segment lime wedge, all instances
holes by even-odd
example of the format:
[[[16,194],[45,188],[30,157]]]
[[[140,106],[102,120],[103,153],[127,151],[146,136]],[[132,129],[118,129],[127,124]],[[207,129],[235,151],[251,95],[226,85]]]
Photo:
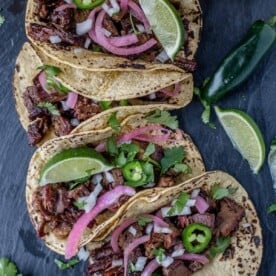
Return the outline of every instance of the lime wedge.
[[[241,154],[248,162],[250,166],[253,173],[258,173],[264,162],[265,158],[265,144],[260,130],[256,124],[251,117],[247,114],[239,110],[235,109],[222,109],[216,106],[214,108],[219,120],[231,141],[233,145]]]
[[[273,187],[276,191],[276,136],[272,141],[271,143],[270,150],[268,157],[268,163],[273,182]]]
[[[106,161],[101,154],[90,148],[86,147],[80,147],[82,148],[77,148],[65,150],[59,153],[54,156],[47,162],[42,170],[40,180],[40,184],[43,185],[50,183],[66,182],[78,179],[105,171],[111,169],[111,165],[108,165]]]
[[[154,33],[159,41],[168,55],[172,60],[180,49],[184,42],[185,31],[184,28],[183,23],[178,13],[171,3],[167,0],[138,0],[147,18]]]

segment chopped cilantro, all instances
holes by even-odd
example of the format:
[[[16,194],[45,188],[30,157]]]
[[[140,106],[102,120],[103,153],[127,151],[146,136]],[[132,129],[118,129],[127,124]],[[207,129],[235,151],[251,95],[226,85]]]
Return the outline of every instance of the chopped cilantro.
[[[126,143],[119,146],[117,156],[115,160],[115,162],[116,166],[120,167],[124,166],[127,162],[129,162],[133,161],[136,155],[140,150],[139,146],[133,143],[127,144]]]
[[[0,275],[9,276],[16,276],[17,274],[17,269],[16,265],[12,262],[10,262],[8,258],[0,258]]]
[[[78,263],[81,262],[76,258],[74,258],[67,262],[63,262],[57,259],[54,260],[55,264],[60,268],[58,269],[64,270],[72,267]]]
[[[100,45],[93,44],[92,47],[92,51],[97,52],[101,52],[102,51],[102,47],[98,46]]]
[[[169,209],[168,214],[170,216],[174,216],[172,215],[177,214],[181,212],[185,206],[187,202],[189,199],[189,195],[187,193],[183,192],[181,192],[181,194],[179,196],[176,200],[172,207]]]
[[[55,115],[60,116],[60,112],[59,111],[54,104],[53,104],[49,102],[39,102],[37,106],[41,108],[45,108],[53,115]]]
[[[123,167],[127,162],[127,157],[126,159],[125,154],[124,152],[120,152],[120,153],[116,159],[115,164],[116,162],[116,166],[121,167]]]
[[[209,253],[211,257],[215,257],[217,254],[222,253],[227,249],[230,244],[231,240],[231,238],[229,237],[219,237],[216,241],[216,245],[211,248],[210,249]]]
[[[172,167],[175,172],[177,173],[181,173],[188,174],[192,172],[192,170],[188,165],[181,163],[176,164],[174,167]]]
[[[83,209],[87,203],[83,200],[84,201],[75,201],[74,200],[73,205],[79,209]]]
[[[111,127],[117,134],[120,130],[120,123],[116,116],[117,113],[115,112],[109,117],[108,122],[108,126]]]
[[[178,119],[177,121],[177,116],[172,116],[168,111],[164,111],[156,110],[154,113],[146,117],[147,121],[151,123],[158,123],[168,127],[172,129],[177,129],[179,126]]]
[[[137,221],[139,225],[140,226],[144,227],[145,226],[149,223],[153,221],[152,220],[151,218],[140,216],[142,217],[138,217],[137,220]]]
[[[129,268],[131,272],[135,272],[136,270],[135,265],[131,262],[129,266]]]
[[[161,168],[162,166],[161,174],[165,173],[167,170],[177,164],[182,163],[183,159],[184,160],[186,153],[183,147],[179,146],[180,147],[175,147],[167,149],[164,150],[164,156],[161,160]]]
[[[118,155],[119,152],[117,144],[115,137],[111,136],[113,137],[109,137],[106,142],[106,145],[107,151],[111,156],[115,156]]]
[[[106,110],[110,109],[112,102],[110,101],[103,101],[99,102],[100,107],[104,110]]]
[[[48,65],[42,65],[44,66],[39,66],[38,69],[42,70],[48,75],[46,76],[52,77],[57,76],[61,71],[61,69],[57,67]]]
[[[269,213],[276,212],[276,204],[271,204],[268,208],[267,212]]]
[[[219,184],[215,184],[211,189],[211,194],[213,199],[218,200],[219,200],[230,195],[235,193],[237,191],[238,187],[236,188],[230,188],[232,187],[228,188],[220,187]]]
[[[120,100],[119,103],[120,106],[128,106],[128,100],[124,99],[126,100]]]
[[[155,152],[155,145],[153,143],[149,143],[146,149],[145,148],[144,157],[148,157]]]
[[[165,249],[161,248],[156,248],[152,250],[151,253],[152,255],[156,257],[158,262],[161,263],[163,261],[164,257],[164,255]]]

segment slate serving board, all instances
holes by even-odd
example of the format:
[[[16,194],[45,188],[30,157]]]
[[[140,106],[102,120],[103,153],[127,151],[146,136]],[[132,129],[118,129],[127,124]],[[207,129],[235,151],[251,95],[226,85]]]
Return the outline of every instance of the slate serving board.
[[[84,263],[79,264],[73,269],[61,272],[54,263],[54,258],[59,257],[46,248],[41,241],[37,238],[28,216],[25,201],[25,180],[28,163],[34,150],[27,146],[26,136],[20,124],[15,110],[12,92],[12,79],[15,59],[23,43],[26,39],[24,32],[24,17],[26,0],[1,0],[0,6],[3,10],[0,14],[5,16],[6,21],[0,29],[0,159],[0,256],[6,256],[14,261],[23,275],[35,276],[40,275],[81,275],[85,267]],[[214,131],[201,123],[200,116],[202,109],[198,101],[194,100],[187,108],[176,112],[179,117],[181,127],[192,136],[203,156],[208,170],[221,169],[233,175],[243,184],[253,201],[258,211],[263,229],[264,243],[264,255],[259,275],[276,275],[276,215],[267,215],[266,209],[269,204],[276,201],[276,193],[274,193],[267,163],[258,175],[252,175],[248,165],[233,148],[214,115],[213,120],[217,127]],[[197,56],[198,68],[195,76],[197,86],[212,72],[227,53],[242,37],[252,22],[260,18],[269,18],[276,13],[276,0],[233,0],[229,1],[201,0],[204,17],[204,28],[202,34],[202,39]],[[254,118],[262,130],[268,150],[271,139],[276,135],[276,48],[275,46],[248,82],[239,88],[236,93],[220,102],[220,106],[229,108],[234,107],[244,110]]]

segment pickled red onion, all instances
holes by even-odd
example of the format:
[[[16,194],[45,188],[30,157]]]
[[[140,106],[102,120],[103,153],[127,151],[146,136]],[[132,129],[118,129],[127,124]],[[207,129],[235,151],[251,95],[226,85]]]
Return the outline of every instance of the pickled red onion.
[[[147,236],[143,236],[136,239],[125,248],[124,253],[124,276],[127,276],[127,269],[129,254],[137,247],[141,244],[142,244],[150,240],[150,235],[145,235]]]
[[[180,92],[180,84],[178,83],[176,83],[173,91],[172,91],[167,88],[162,89],[159,91],[166,95],[172,97],[177,96]]]
[[[150,25],[143,11],[136,3],[131,0],[129,0],[128,5],[130,8],[133,14],[137,19],[143,23],[146,30],[148,30],[150,29]]]
[[[195,198],[196,200],[195,206],[198,211],[200,214],[204,214],[208,209],[209,208],[209,204],[206,202],[207,201],[200,196],[198,196]]]
[[[76,9],[77,8],[75,4],[71,3],[72,4],[64,4],[56,8],[55,11],[59,12],[64,10],[68,8],[72,8]]]
[[[89,213],[84,213],[77,221],[73,226],[73,228],[70,233],[68,237],[66,246],[65,251],[65,258],[68,259],[72,258],[73,256],[77,254],[78,246],[81,237],[86,228],[91,221],[95,219],[96,216],[118,201],[121,196],[125,195],[132,196],[136,193],[134,189],[130,187],[120,185],[111,190],[107,192],[98,198],[96,205]]]
[[[202,264],[204,264],[204,265],[209,263],[209,261],[207,257],[203,255],[190,253],[184,253],[183,255],[176,257],[178,259],[192,261],[196,261]]]
[[[101,7],[96,7],[98,8],[93,9],[90,13],[88,17],[88,19],[91,19],[92,21],[92,25],[93,27],[95,24],[96,16],[96,12],[97,14],[100,10],[101,12]],[[92,27],[93,28],[89,31],[89,35],[92,40],[97,43],[97,37],[96,39],[95,29]]]
[[[101,142],[103,143],[98,144],[95,149],[97,152],[104,152],[106,149],[106,142]]]
[[[162,266],[155,260],[157,259],[153,259],[145,268],[141,275],[142,276],[147,276],[152,275],[153,272],[160,266]]]
[[[66,102],[66,104],[69,108],[73,109],[75,106],[78,100],[78,94],[77,94],[74,92],[70,92],[68,95]]]
[[[137,43],[139,41],[137,35],[133,34],[128,34],[123,36],[117,37],[110,37],[109,40],[110,44],[117,47],[123,47],[131,45]]]
[[[46,73],[43,71],[39,74],[38,78],[39,82],[43,89],[45,91],[50,94],[52,92],[50,91],[46,88],[47,79],[46,76]]]

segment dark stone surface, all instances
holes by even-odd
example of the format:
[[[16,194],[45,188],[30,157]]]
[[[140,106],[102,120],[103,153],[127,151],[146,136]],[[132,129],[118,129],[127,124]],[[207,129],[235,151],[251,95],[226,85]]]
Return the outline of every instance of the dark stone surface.
[[[24,30],[24,18],[25,0],[1,0],[0,7],[4,9],[0,13],[5,16],[6,21],[0,29],[0,142],[0,196],[0,256],[5,256],[16,262],[23,275],[35,276],[40,275],[80,275],[84,268],[84,264],[77,265],[74,269],[60,272],[52,261],[58,256],[48,250],[36,236],[27,214],[24,194],[25,190],[24,186],[27,169],[33,150],[27,146],[26,136],[19,122],[15,109],[12,93],[12,78],[15,59],[25,39]],[[276,201],[276,197],[274,193],[267,163],[258,175],[252,175],[248,165],[234,149],[214,116],[213,120],[217,126],[216,130],[208,128],[201,123],[200,116],[202,109],[198,101],[194,100],[186,109],[177,112],[183,129],[190,133],[202,153],[208,170],[220,169],[230,173],[242,183],[250,195],[258,211],[263,229],[264,241],[264,256],[259,275],[276,275],[276,215],[267,215],[266,210],[269,204]],[[201,1],[204,14],[204,26],[201,43],[197,57],[199,65],[196,75],[196,83],[199,85],[205,77],[213,71],[224,56],[240,39],[254,20],[261,18],[266,19],[276,14],[276,0],[253,0],[247,1],[231,0],[209,1]],[[244,110],[254,118],[261,129],[266,142],[267,150],[271,140],[276,134],[276,46],[274,48],[248,82],[240,87],[236,92],[219,103],[223,107],[234,107]]]

